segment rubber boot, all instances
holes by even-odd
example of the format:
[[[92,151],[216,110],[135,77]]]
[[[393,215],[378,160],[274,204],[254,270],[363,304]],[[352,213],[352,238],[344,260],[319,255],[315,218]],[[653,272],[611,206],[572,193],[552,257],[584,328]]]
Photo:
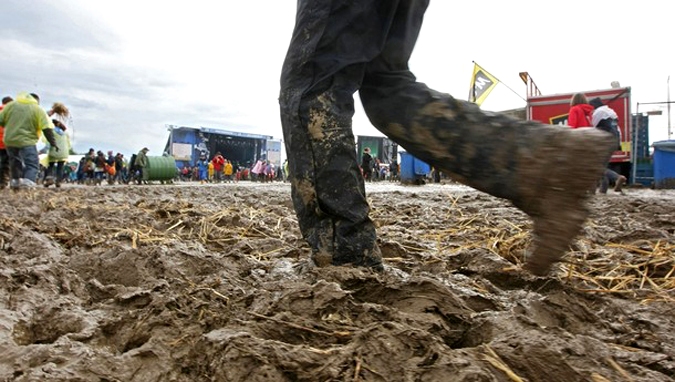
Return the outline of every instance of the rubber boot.
[[[45,188],[49,187],[49,186],[54,184],[54,178],[51,176],[46,176],[43,181],[43,184]]]
[[[483,112],[475,105],[432,90],[406,75],[398,78],[367,78],[360,92],[364,107],[373,124],[412,155],[447,174],[450,178],[491,195],[509,200],[533,219],[534,248],[526,258],[525,268],[536,275],[546,275],[553,263],[560,259],[581,229],[588,214],[585,202],[590,195],[588,191],[601,176],[614,148],[612,135],[597,129],[573,129],[563,126],[554,126],[528,121],[522,121],[501,115]]]

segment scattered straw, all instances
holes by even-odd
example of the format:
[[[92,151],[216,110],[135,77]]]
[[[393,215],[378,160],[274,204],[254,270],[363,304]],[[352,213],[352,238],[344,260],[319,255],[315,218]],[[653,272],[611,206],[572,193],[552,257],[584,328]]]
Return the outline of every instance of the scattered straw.
[[[499,356],[489,345],[484,346],[488,353],[483,355],[484,359],[490,363],[494,367],[500,370],[506,374],[512,381],[517,382],[524,382],[524,380],[517,375]]]
[[[618,363],[611,358],[607,358],[607,362],[627,381],[629,382],[633,382],[634,380]]]

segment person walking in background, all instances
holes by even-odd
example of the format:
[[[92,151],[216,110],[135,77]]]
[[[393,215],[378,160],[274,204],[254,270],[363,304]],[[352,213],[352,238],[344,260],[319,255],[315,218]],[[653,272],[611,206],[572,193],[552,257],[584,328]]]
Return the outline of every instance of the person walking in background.
[[[53,184],[57,187],[60,187],[64,174],[64,166],[68,159],[71,147],[70,136],[69,138],[68,127],[70,111],[63,103],[55,102],[47,113],[54,125],[54,136],[59,148],[57,152],[51,145],[48,149],[47,158],[48,166],[44,174],[43,181],[43,185],[47,187]]]
[[[127,175],[127,170],[124,155],[118,152],[114,158],[114,162],[116,170],[115,180],[116,180],[118,184],[122,184],[126,183]]]
[[[264,169],[264,173],[263,182],[273,182],[275,177],[275,168],[274,164],[270,161],[269,161],[265,164]]]
[[[36,145],[42,134],[56,151],[60,150],[55,140],[53,130],[54,126],[46,112],[39,105],[39,95],[32,93],[22,93],[17,96],[16,100],[8,103],[0,113],[0,126],[5,126],[4,141],[8,155],[11,175],[10,188],[16,189],[21,188],[35,188],[39,167],[39,159]]]
[[[366,181],[372,181],[372,173],[374,164],[373,162],[373,158],[370,153],[370,147],[364,148],[361,160],[361,170],[363,177]]]
[[[214,181],[219,182],[221,182],[223,177],[223,168],[225,164],[225,159],[220,152],[217,152],[215,156],[214,156],[212,160],[214,175]]]
[[[139,151],[135,159],[134,164],[134,169],[137,173],[137,184],[147,184],[148,180],[148,169],[147,171],[149,161],[148,160],[147,154],[150,150],[146,147],[145,147]]]
[[[262,181],[264,176],[264,170],[265,164],[263,160],[259,159],[258,159],[253,167],[250,171],[253,175],[251,176],[251,180],[257,180]]]
[[[208,181],[208,163],[207,158],[205,153],[201,154],[197,163],[198,173],[198,179],[202,184]]]
[[[288,179],[288,159],[285,159],[281,167],[282,169],[283,182],[286,182]]]
[[[95,167],[96,153],[94,148],[90,148],[83,158],[84,160],[84,165],[79,167],[82,169],[82,176],[80,179],[81,183],[90,184],[95,182],[94,176],[95,172]]]
[[[103,181],[106,175],[107,158],[105,154],[99,149],[96,154],[94,161],[94,185],[100,185]]]
[[[598,96],[588,102],[594,109],[592,116],[592,126],[612,134],[616,139],[615,150],[621,150],[621,133],[619,127],[619,122],[617,113],[607,105],[606,106]],[[622,189],[627,181],[626,177],[617,173],[609,168],[606,168],[603,176],[600,182],[599,193],[606,194],[610,184],[614,184],[614,191],[622,194]]]
[[[4,143],[4,126],[0,125],[0,189],[5,189],[9,184],[10,177],[9,160],[5,144]],[[5,105],[13,100],[11,96],[7,96],[2,98],[2,103],[0,106],[0,111],[3,110]]]
[[[389,178],[390,181],[396,181],[398,180],[399,166],[396,160],[397,159],[392,159],[392,160],[389,166],[390,177]]]
[[[207,164],[208,182],[213,182],[214,178],[214,165],[212,161],[209,161]]]
[[[233,181],[233,166],[230,160],[226,160],[223,172],[224,172],[225,182],[229,182],[228,183]]]
[[[568,118],[568,126],[574,129],[584,127],[592,127],[592,116],[594,108],[589,104],[586,96],[582,93],[575,93],[570,101],[570,108]]]
[[[533,219],[535,251],[526,259],[525,269],[543,276],[564,253],[588,216],[585,204],[588,186],[598,179],[611,153],[611,136],[596,129],[564,129],[531,121],[521,121],[499,114],[483,112],[478,106],[434,90],[419,82],[409,69],[408,63],[420,31],[429,0],[349,1],[298,0],[295,26],[282,70],[279,96],[280,114],[291,179],[293,202],[302,235],[309,245],[316,265],[348,265],[383,269],[381,252],[377,244],[375,223],[370,218],[364,180],[360,173],[352,127],[354,108],[353,94],[358,91],[366,114],[376,128],[411,154],[458,181],[476,189],[510,201]]]

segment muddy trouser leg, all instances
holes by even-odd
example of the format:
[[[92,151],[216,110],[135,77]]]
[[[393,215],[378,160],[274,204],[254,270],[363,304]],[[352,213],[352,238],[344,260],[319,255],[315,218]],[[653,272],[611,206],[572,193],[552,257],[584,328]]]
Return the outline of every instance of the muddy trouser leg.
[[[416,157],[439,169],[455,180],[497,197],[508,199],[533,219],[535,251],[527,258],[526,268],[537,274],[546,274],[553,263],[559,260],[580,230],[588,214],[584,205],[588,189],[601,175],[611,153],[611,136],[596,129],[570,129],[517,120],[502,116],[481,112],[477,106],[432,90],[414,80],[411,74],[401,73],[369,73],[360,92],[367,114],[376,127]]]
[[[299,108],[296,113],[282,114],[282,120],[291,176],[292,198],[303,236],[311,246],[314,260],[319,266],[349,264],[381,268],[381,256],[376,243],[375,225],[368,216],[369,207],[365,194],[364,181],[357,163],[355,143],[352,127],[354,78],[361,78],[345,72],[343,77],[337,75],[329,86],[319,93],[306,96],[299,100]]]
[[[438,169],[453,179],[494,196],[507,199],[533,219],[534,227],[534,252],[527,256],[525,267],[533,273],[542,275],[548,272],[552,264],[559,260],[579,232],[588,214],[585,204],[589,189],[601,176],[612,152],[612,135],[594,129],[572,129],[513,119],[502,115],[483,112],[474,104],[458,100],[447,94],[436,91],[417,81],[402,58],[408,58],[413,46],[400,43],[411,40],[404,35],[411,32],[405,25],[394,24],[382,54],[368,65],[360,93],[364,108],[373,125],[411,154]]]
[[[378,55],[399,3],[395,0],[385,1],[364,0],[359,2],[337,1],[299,0],[296,27],[282,72],[280,98],[281,118],[289,164],[289,176],[292,186],[292,198],[303,236],[311,246],[315,260],[320,266],[328,263],[361,265],[381,268],[381,255],[376,242],[375,226],[369,215],[369,206],[366,199],[364,180],[359,168],[352,126],[354,107],[353,95],[359,88],[367,62]],[[406,3],[427,5],[428,1],[406,1]]]

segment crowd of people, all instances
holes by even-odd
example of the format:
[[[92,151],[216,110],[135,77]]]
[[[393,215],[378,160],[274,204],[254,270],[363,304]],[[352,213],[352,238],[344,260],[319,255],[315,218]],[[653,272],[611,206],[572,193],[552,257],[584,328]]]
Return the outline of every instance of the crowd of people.
[[[261,182],[286,181],[288,178],[288,164],[286,160],[282,165],[278,166],[270,161],[261,158],[249,166],[244,166],[227,159],[218,151],[209,161],[203,152],[194,167],[186,163],[178,171],[179,173],[178,178],[182,181],[197,181],[203,183],[228,183],[246,180]]]
[[[61,103],[54,103],[48,112],[39,106],[40,98],[36,93],[20,93],[14,98],[7,96],[3,98],[0,113],[0,135],[2,135],[0,150],[0,188],[9,187],[13,189],[32,188],[36,186],[40,170],[39,155],[37,148],[38,141],[42,139],[46,141],[48,145],[45,150],[47,157],[47,164],[43,177],[43,182],[52,182],[59,188],[64,167],[71,149],[67,123],[69,116],[69,109]]]
[[[39,185],[61,187],[62,183],[69,182],[84,184],[100,184],[104,181],[111,183],[128,183],[131,173],[126,158],[120,152],[113,156],[113,151],[109,151],[105,154],[92,148],[77,162],[71,162],[72,155],[71,138],[71,117],[69,109],[63,103],[55,102],[48,111],[40,107],[40,98],[37,94],[23,92],[14,97],[8,96],[4,97],[0,109],[0,188],[23,189],[33,188]],[[38,151],[39,143],[44,143],[44,147]]]
[[[81,157],[77,165],[70,167],[70,171],[67,177],[64,174],[64,178],[79,184],[95,184],[99,185],[106,181],[109,184],[127,184],[129,181],[129,167],[127,159],[119,152],[115,154],[110,150],[105,154],[100,150],[96,151],[94,148],[90,148],[88,152]]]
[[[361,159],[360,167],[361,173],[365,181],[377,181],[384,180],[395,181],[400,180],[399,173],[399,165],[395,159],[388,164],[383,163],[380,159],[371,155],[371,151],[369,147],[365,147]]]
[[[90,149],[77,160],[73,159],[71,146],[70,111],[63,103],[55,102],[48,111],[41,108],[38,94],[21,93],[14,98],[9,96],[3,98],[0,108],[0,188],[32,188],[38,185],[60,187],[64,183],[71,183],[91,185],[110,184],[148,184],[148,148],[144,147],[129,159],[119,152]],[[187,163],[177,168],[175,180],[209,183],[226,183],[247,180],[261,182],[287,181],[289,172],[287,159],[282,165],[276,165],[271,161],[262,158],[248,165],[235,164],[219,151],[209,159],[204,151],[194,165]],[[366,148],[362,163],[362,174],[366,181],[398,180],[398,166],[396,162],[385,164],[370,155],[370,149]],[[43,149],[37,150],[39,142],[45,143]]]

